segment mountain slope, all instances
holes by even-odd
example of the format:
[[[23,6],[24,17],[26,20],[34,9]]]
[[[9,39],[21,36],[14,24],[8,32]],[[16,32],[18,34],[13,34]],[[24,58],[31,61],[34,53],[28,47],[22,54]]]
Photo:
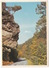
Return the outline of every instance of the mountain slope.
[[[45,38],[40,37],[39,39],[38,37],[34,35],[34,36],[23,44],[18,46],[19,55],[18,53],[19,57],[24,57],[28,59],[32,62],[33,65],[46,65],[47,61],[46,62],[47,58],[46,55],[47,57],[46,52],[46,48],[47,50],[46,46],[47,48],[46,43],[46,42]]]

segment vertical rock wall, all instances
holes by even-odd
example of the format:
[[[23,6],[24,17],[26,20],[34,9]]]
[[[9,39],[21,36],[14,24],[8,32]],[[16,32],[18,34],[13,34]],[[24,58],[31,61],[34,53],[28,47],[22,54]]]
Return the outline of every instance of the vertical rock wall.
[[[16,49],[18,44],[17,42],[19,37],[19,31],[20,33],[19,26],[16,22],[15,24],[14,18],[12,14],[10,14],[10,11],[9,13],[7,9],[6,11],[6,3],[2,3],[2,46],[3,50],[2,48],[3,56],[3,60],[8,61],[12,61],[10,60],[15,61],[16,61],[16,58],[18,54]]]

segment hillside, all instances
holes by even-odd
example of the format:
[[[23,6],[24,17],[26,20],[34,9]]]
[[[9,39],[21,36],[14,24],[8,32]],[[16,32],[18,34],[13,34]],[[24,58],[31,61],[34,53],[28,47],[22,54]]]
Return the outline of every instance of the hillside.
[[[46,25],[47,27],[46,22],[46,3],[45,2],[41,2],[40,6],[38,3],[36,10],[36,14],[41,15],[40,19],[36,22],[36,29],[35,27],[36,31],[33,36],[32,38],[31,38],[23,44],[18,46],[18,47],[19,55],[18,53],[19,57],[24,57],[32,62],[33,65],[46,65],[47,63],[47,42],[46,44],[47,40],[46,34],[47,36],[46,29]],[[33,25],[32,24],[32,26],[33,26]]]
[[[47,61],[46,62],[47,56],[46,58],[47,54],[46,56],[46,48],[47,50],[46,46],[47,48],[46,44],[46,40],[43,38],[38,38],[34,36],[34,37],[30,39],[23,44],[18,46],[19,54],[18,53],[19,57],[24,57],[32,61],[32,64],[37,65],[46,65]]]

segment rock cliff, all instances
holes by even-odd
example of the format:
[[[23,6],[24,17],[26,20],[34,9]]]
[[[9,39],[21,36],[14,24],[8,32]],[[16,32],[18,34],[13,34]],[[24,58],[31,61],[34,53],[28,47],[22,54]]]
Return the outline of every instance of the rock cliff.
[[[19,25],[17,23],[15,23],[15,21],[14,21],[14,16],[8,10],[6,10],[6,3],[2,3],[2,47],[3,49],[2,50],[3,50],[3,60],[6,60],[6,61],[11,61],[11,60],[15,61],[16,59],[15,59],[15,55],[14,54],[16,53],[16,57],[19,54],[17,53],[16,48],[17,48],[18,42],[17,42],[19,38],[19,32],[20,32]],[[13,56],[11,57],[11,56]],[[12,59],[11,59],[12,58]]]

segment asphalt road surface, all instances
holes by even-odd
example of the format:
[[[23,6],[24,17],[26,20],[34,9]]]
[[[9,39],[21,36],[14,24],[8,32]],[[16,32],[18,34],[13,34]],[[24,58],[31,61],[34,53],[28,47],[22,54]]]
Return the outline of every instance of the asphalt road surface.
[[[26,59],[27,58],[19,58],[18,61],[10,65],[10,66],[21,65],[27,65],[28,63]]]

